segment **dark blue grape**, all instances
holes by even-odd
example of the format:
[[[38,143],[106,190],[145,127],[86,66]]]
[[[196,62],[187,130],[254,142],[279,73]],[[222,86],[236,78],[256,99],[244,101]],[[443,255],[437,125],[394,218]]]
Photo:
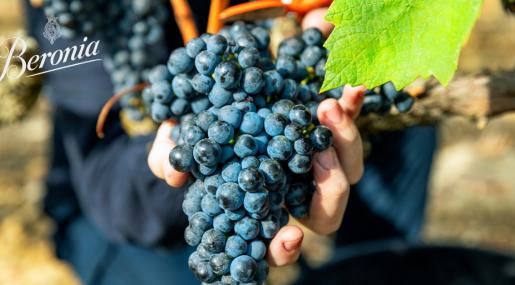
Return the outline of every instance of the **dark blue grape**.
[[[242,90],[240,90],[233,93],[233,98],[235,102],[241,102],[249,98],[249,95],[245,92]]]
[[[317,63],[324,55],[324,51],[321,47],[315,46],[308,46],[302,53],[300,59],[302,63],[306,66],[310,67],[314,67]]]
[[[216,166],[218,165],[208,165],[200,164],[199,163],[198,168],[199,173],[203,175],[203,176],[207,176],[211,175],[215,173],[218,167]]]
[[[235,236],[230,236],[227,240],[225,248],[225,253],[227,253],[230,257],[234,258],[244,254],[247,252],[247,246],[248,248],[247,242],[237,235],[233,235]]]
[[[235,233],[237,234],[245,240],[249,241],[255,238],[259,235],[259,222],[256,220],[252,218],[248,217],[244,217],[244,218],[236,222],[234,229],[235,229]]]
[[[278,192],[269,192],[270,210],[271,211],[277,210],[281,208],[284,201],[284,196],[282,193]]]
[[[303,218],[307,216],[308,216],[308,206],[305,204],[301,204],[301,205],[289,207],[290,214],[294,217],[297,218]]]
[[[277,113],[282,115],[288,117],[291,110],[295,105],[296,104],[292,101],[287,99],[282,99],[278,101],[272,106],[272,111],[273,113]]]
[[[273,95],[277,94],[282,91],[283,85],[284,87],[284,82],[283,78],[279,72],[275,70],[270,70],[265,72],[263,76],[265,81],[264,89],[264,93],[267,95]]]
[[[322,151],[326,149],[330,146],[332,145],[332,141],[333,139],[331,130],[324,126],[317,126],[312,132],[310,135],[311,141],[314,148],[318,151]]]
[[[233,229],[233,223],[224,212],[214,218],[213,221],[213,227],[214,229],[224,233],[230,233]]]
[[[265,84],[264,76],[262,70],[258,68],[254,67],[249,67],[244,70],[243,77],[243,81],[242,86],[245,92],[249,94],[256,94],[260,92],[263,88]]]
[[[154,102],[151,106],[151,113],[152,119],[156,122],[162,122],[170,118],[171,114],[169,106],[162,104],[158,102]]]
[[[208,111],[201,111],[195,118],[195,124],[199,127],[205,132],[208,132],[208,130],[211,124],[212,124],[217,121],[217,117],[210,112]]]
[[[257,113],[258,113],[258,115],[264,119],[266,119],[270,114],[271,116],[272,112],[270,109],[266,108],[263,108],[259,109]]]
[[[294,142],[294,149],[296,153],[303,155],[311,155],[313,151],[313,146],[310,139],[304,138],[300,138]]]
[[[214,106],[218,108],[223,106],[231,102],[232,100],[232,93],[217,83],[215,83],[212,88],[208,96],[209,100]]]
[[[194,90],[202,94],[209,94],[215,82],[214,81],[211,77],[198,73],[191,79],[191,85]]]
[[[290,110],[289,114],[289,118],[291,122],[298,124],[302,126],[306,126],[310,124],[312,120],[312,118],[311,114],[309,110],[306,106],[302,105],[296,105]]]
[[[217,66],[221,61],[221,57],[209,51],[203,51],[199,53],[195,59],[195,66],[198,72],[202,74],[210,76],[214,71]]]
[[[286,55],[282,55],[277,58],[276,65],[276,69],[282,76],[286,77],[295,74],[297,68],[296,59],[291,56]]]
[[[391,102],[395,102],[395,101],[400,94],[399,90],[398,92],[395,86],[392,82],[387,82],[380,87],[381,93],[385,95]]]
[[[323,39],[323,35],[319,29],[315,28],[309,28],[305,30],[302,35],[302,38],[307,45],[319,45],[322,43]]]
[[[237,182],[239,174],[242,168],[241,167],[241,163],[237,160],[232,160],[232,161],[224,165],[222,172],[222,176],[225,182]]]
[[[296,154],[289,160],[288,165],[289,169],[294,173],[299,174],[304,174],[310,171],[311,169],[311,157],[304,155]]]
[[[221,156],[219,160],[220,163],[223,164],[230,160],[230,159],[234,157],[234,151],[232,145],[226,145],[222,146],[222,152]]]
[[[171,113],[176,116],[179,116],[184,114],[189,111],[190,105],[188,101],[186,99],[182,98],[176,98],[178,99],[174,100],[170,108]]]
[[[182,98],[188,99],[195,95],[195,91],[192,86],[190,80],[187,75],[183,74],[178,74],[173,78],[172,83],[172,89],[174,93],[177,97]]]
[[[288,123],[288,121],[285,116],[278,113],[273,113],[266,118],[264,122],[264,128],[267,134],[273,137],[279,135],[283,134],[284,130],[284,129]]]
[[[243,159],[242,158],[241,165],[242,169],[251,168],[251,167],[256,168],[258,168],[260,163],[260,162],[256,157],[252,156],[248,156]]]
[[[285,175],[283,168],[281,166],[278,161],[271,159],[264,159],[261,163],[259,169],[265,178],[265,183],[270,185],[278,182],[282,180]]]
[[[214,53],[214,54],[218,54],[220,55],[224,53],[227,47],[227,41],[225,37],[221,35],[212,35],[207,41],[207,50]]]
[[[270,41],[270,37],[268,32],[267,29],[260,27],[253,27],[255,28],[251,29],[251,33],[255,38],[257,42],[259,50],[260,49],[267,49],[269,45]]]
[[[256,135],[260,133],[263,129],[264,121],[264,119],[254,112],[247,112],[243,117],[240,127],[241,132],[252,135]]]
[[[213,220],[210,216],[203,212],[198,212],[189,217],[189,227],[190,227],[195,230],[201,231],[202,233],[210,229],[213,225]]]
[[[230,268],[230,266],[232,259],[225,253],[219,253],[212,256],[209,263],[212,269],[215,274],[220,276],[228,273]]]
[[[244,48],[238,55],[238,61],[241,67],[245,69],[245,68],[252,67],[256,66],[258,63],[260,58],[260,54],[258,49],[251,47],[247,47],[249,48]]]
[[[277,218],[272,215],[268,215],[266,218],[260,221],[260,233],[262,237],[268,239],[272,239],[279,230],[280,228],[279,222]]]
[[[294,142],[302,137],[304,129],[299,125],[294,123],[293,123],[286,126],[284,132],[284,136],[289,140],[293,142]]]
[[[236,87],[239,82],[242,73],[240,67],[232,61],[226,61],[217,65],[214,71],[214,78],[217,84],[224,88],[228,89]]]
[[[217,253],[222,252],[225,248],[226,239],[225,235],[221,232],[214,229],[210,229],[203,234],[202,239],[202,243],[206,248],[209,251],[213,253]]]
[[[151,70],[148,75],[148,79],[151,84],[154,84],[158,82],[164,81],[168,81],[171,79],[171,75],[165,65],[158,65],[151,69]]]
[[[241,158],[243,158],[247,156],[251,156],[256,154],[258,150],[258,146],[256,142],[252,136],[244,134],[239,137],[236,141],[235,145],[234,146],[234,151],[237,156]]]
[[[281,93],[281,97],[282,99],[295,100],[297,99],[299,92],[299,87],[295,80],[291,79],[285,79],[284,82],[284,86]]]
[[[232,211],[236,210],[242,206],[244,197],[244,192],[241,191],[236,183],[229,183],[229,182],[221,185],[218,189],[216,193],[216,198],[219,204],[223,209]]]
[[[257,271],[255,277],[256,282],[259,284],[261,284],[265,282],[267,278],[269,271],[269,266],[266,260],[260,260],[257,265]]]
[[[192,146],[193,146],[199,141],[204,138],[205,138],[205,134],[200,127],[196,126],[192,126],[184,131],[182,134],[184,139],[186,143]]]
[[[270,158],[282,161],[288,160],[291,157],[293,153],[293,148],[291,142],[284,136],[280,135],[272,138],[269,142],[267,146],[267,153],[270,157]]]
[[[238,47],[242,48],[241,49],[249,47],[258,48],[258,43],[256,39],[249,33],[248,32],[244,32],[235,37],[235,41]]]
[[[213,272],[211,267],[208,262],[200,262],[196,267],[194,273],[196,278],[202,282],[211,282],[215,280],[216,276]]]
[[[239,174],[237,179],[239,187],[245,191],[252,192],[256,191],[262,187],[264,183],[264,178],[260,172],[258,171],[257,166],[256,167],[252,167],[244,168]]]
[[[170,163],[175,170],[182,172],[190,172],[194,165],[193,153],[193,149],[191,146],[184,144],[175,146],[170,152],[169,159]]]
[[[214,174],[214,175],[206,177],[204,181],[205,192],[215,195],[218,188],[221,185],[225,182],[220,174]]]
[[[208,98],[199,96],[197,97],[191,101],[190,105],[192,112],[196,114],[206,110],[211,106],[211,103],[210,103]]]
[[[187,53],[185,48],[177,48],[177,49],[173,51],[170,55],[167,66],[170,73],[174,75],[182,73],[186,73],[193,69],[193,61],[191,57],[189,57]]]
[[[291,37],[281,42],[279,46],[278,52],[279,56],[283,56],[285,55],[294,57],[295,56],[299,56],[302,52],[304,49],[305,45],[302,39],[298,37]]]
[[[220,145],[213,140],[209,139],[201,139],[195,146],[193,151],[193,155],[196,162],[200,164],[213,165],[217,163],[221,153],[221,149]]]
[[[400,92],[400,94],[396,99],[394,105],[395,103],[395,106],[400,113],[404,113],[409,111],[412,107],[415,102],[415,100],[413,97],[408,94],[404,92]]]
[[[207,194],[202,197],[202,198],[200,206],[201,206],[202,211],[206,213],[212,217],[214,217],[222,213],[223,209],[219,206],[218,202],[215,196],[211,194]]]
[[[257,261],[259,261],[263,259],[266,254],[266,252],[267,248],[264,242],[260,240],[254,240],[248,244],[247,255],[252,257],[253,258]]]
[[[185,228],[184,235],[184,239],[188,245],[193,246],[197,246],[201,241],[201,239],[203,232],[198,229],[194,229],[193,227],[189,226]]]
[[[222,121],[217,121],[214,123],[210,125],[212,126],[209,126],[208,133],[208,137],[216,142],[220,144],[225,144],[232,140],[234,135],[234,129],[231,125],[226,122]]]
[[[249,100],[250,101],[238,102],[233,102],[232,106],[244,113],[249,112],[255,112],[257,108],[256,107],[254,103],[253,103]]]
[[[315,74],[320,77],[325,77],[325,72],[326,58],[321,58],[317,63],[315,67]]]
[[[200,243],[202,244],[199,244],[196,251],[199,256],[202,260],[209,261],[210,259],[214,254],[215,253],[210,252],[205,245],[206,244]]]
[[[232,106],[227,106],[221,107],[218,116],[219,120],[227,122],[235,128],[239,128],[242,118],[242,114],[240,110]]]
[[[226,210],[225,213],[232,221],[238,221],[245,217],[246,212],[245,211],[242,206],[242,208],[238,209],[239,210],[232,211]]]
[[[262,212],[267,210],[269,206],[269,200],[268,193],[266,190],[262,190],[258,192],[246,192],[244,198],[244,202],[243,204],[246,211],[251,214],[253,213],[257,213]]]
[[[189,57],[194,58],[202,51],[206,49],[206,43],[200,38],[194,38],[187,43],[185,47],[186,49],[186,53],[187,53]]]

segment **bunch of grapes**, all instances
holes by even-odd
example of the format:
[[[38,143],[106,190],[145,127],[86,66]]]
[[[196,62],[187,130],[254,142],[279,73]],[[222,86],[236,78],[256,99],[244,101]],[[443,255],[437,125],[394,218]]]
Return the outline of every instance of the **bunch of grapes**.
[[[168,2],[164,0],[155,1],[149,0],[115,0],[111,1],[95,0],[91,1],[79,0],[44,0],[44,10],[47,16],[55,16],[61,25],[61,30],[64,37],[70,39],[87,36],[100,39],[104,50],[104,65],[111,78],[115,93],[123,89],[129,88],[145,81],[150,70],[167,56],[166,45],[166,35],[164,27],[170,16],[170,12],[168,8]],[[141,97],[141,92],[135,92],[122,98],[121,104],[123,110],[131,120],[142,120],[146,113]]]
[[[316,111],[319,102],[328,96],[338,97],[336,93],[341,94],[341,89],[319,95],[327,52],[321,46],[323,38],[319,29],[309,29],[300,36],[282,42],[277,60],[273,61],[269,52],[269,30],[260,25],[238,22],[214,35],[204,35],[188,42],[186,46],[173,51],[166,66],[156,66],[149,74],[150,87],[144,90],[144,99],[155,121],[160,122],[174,117],[180,121],[170,134],[177,145],[170,153],[170,162],[177,171],[193,173],[195,181],[187,190],[182,208],[190,220],[184,234],[186,242],[198,249],[190,256],[189,266],[200,281],[207,283],[233,284],[238,283],[260,284],[266,280],[268,265],[264,259],[267,245],[281,227],[287,224],[290,214],[298,219],[307,216],[314,187],[311,171],[312,153],[327,149],[332,143],[332,132],[317,122]]]
[[[415,102],[415,99],[407,93],[403,91],[398,91],[392,82],[389,82],[382,85],[374,90],[367,90],[364,97],[363,106],[361,110],[361,115],[367,115],[371,113],[385,114],[391,110],[394,105],[398,112],[403,113],[410,111]]]

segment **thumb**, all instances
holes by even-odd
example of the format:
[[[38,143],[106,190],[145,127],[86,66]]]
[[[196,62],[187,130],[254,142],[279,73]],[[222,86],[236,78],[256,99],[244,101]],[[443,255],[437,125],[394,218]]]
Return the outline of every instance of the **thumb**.
[[[348,179],[348,181],[351,185],[357,183],[360,179],[363,173],[363,154],[361,137],[357,128],[353,121],[352,116],[354,114],[348,114],[337,100],[333,99],[327,99],[320,104],[318,110],[318,118],[321,123],[331,129],[334,137],[334,142],[333,142],[344,172]]]

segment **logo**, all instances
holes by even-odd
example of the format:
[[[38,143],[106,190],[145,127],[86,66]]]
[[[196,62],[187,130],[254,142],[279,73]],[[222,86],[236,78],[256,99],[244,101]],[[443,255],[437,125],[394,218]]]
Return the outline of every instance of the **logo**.
[[[55,17],[51,15],[47,17],[48,20],[44,27],[44,29],[43,36],[47,39],[48,39],[52,46],[54,44],[55,40],[56,40],[62,36],[61,32],[61,28]]]

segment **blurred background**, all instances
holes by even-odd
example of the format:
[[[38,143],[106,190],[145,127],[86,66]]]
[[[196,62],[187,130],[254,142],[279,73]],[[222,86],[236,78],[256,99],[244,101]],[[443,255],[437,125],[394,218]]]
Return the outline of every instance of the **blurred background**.
[[[468,247],[478,247],[502,252],[515,254],[515,113],[505,113],[486,122],[459,118],[447,118],[438,127],[438,146],[432,170],[426,220],[422,233],[424,242],[435,244],[460,245]],[[41,200],[45,193],[44,182],[48,161],[50,126],[50,108],[44,97],[40,97],[34,109],[21,121],[0,127],[0,284],[16,285],[21,284],[61,284],[66,285],[79,284],[70,266],[54,258],[51,240],[52,222],[41,213]],[[515,66],[515,17],[509,16],[503,11],[499,0],[486,0],[480,19],[460,59],[460,73],[474,73],[484,70],[513,70]],[[0,5],[0,36],[14,35],[23,28],[22,8],[18,0],[1,0]],[[311,234],[306,238],[305,255],[314,262],[323,262],[331,252],[331,240]],[[294,265],[277,273],[277,269],[272,272],[272,284],[288,284],[299,270]]]

